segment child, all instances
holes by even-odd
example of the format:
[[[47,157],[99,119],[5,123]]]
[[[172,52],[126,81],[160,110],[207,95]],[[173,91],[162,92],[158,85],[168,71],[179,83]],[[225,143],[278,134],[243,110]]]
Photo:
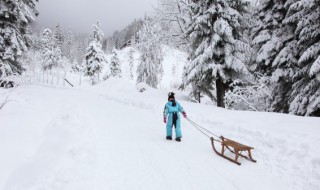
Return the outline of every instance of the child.
[[[179,112],[182,113],[185,118],[187,117],[185,112],[178,102],[175,101],[174,93],[172,92],[171,91],[168,95],[168,102],[165,106],[164,111],[164,123],[166,123],[166,135],[167,133],[166,139],[168,140],[172,140],[172,130],[173,124],[175,127],[176,141],[180,142],[181,141],[182,133],[181,135],[180,117]],[[168,123],[167,120],[167,116],[168,118]]]

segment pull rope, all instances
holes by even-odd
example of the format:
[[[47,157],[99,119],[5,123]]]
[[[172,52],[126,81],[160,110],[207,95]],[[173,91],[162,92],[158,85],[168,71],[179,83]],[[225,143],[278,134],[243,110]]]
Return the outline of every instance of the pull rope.
[[[190,120],[187,118],[186,118],[197,130],[209,138],[210,138],[210,136],[204,132],[196,125]]]
[[[211,136],[207,134],[210,134],[218,138],[219,139],[221,139],[221,137],[213,133],[207,129],[201,126],[188,118],[186,118],[189,123],[193,126],[200,132],[206,136],[211,139]],[[214,141],[221,142],[220,140],[216,140]]]

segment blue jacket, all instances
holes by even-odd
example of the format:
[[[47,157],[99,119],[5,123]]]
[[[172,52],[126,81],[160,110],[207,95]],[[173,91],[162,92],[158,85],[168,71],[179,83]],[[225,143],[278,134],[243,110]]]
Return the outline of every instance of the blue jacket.
[[[170,102],[169,100],[165,106],[164,113],[163,113],[165,118],[166,117],[169,115],[169,118],[174,112],[179,113],[179,112],[182,113],[184,112],[183,106],[182,108],[181,106],[176,100],[176,106],[173,107],[172,104],[171,100]],[[180,118],[180,116],[178,113],[178,118]]]
[[[184,112],[184,110],[178,102],[176,100],[176,106],[172,106],[172,102],[169,101],[165,106],[163,114],[164,116],[164,118],[166,118],[168,117],[167,125],[166,126],[167,136],[172,136],[172,128],[174,123],[173,118],[174,113],[177,113],[177,118],[175,123],[175,127],[176,137],[182,137],[181,131],[180,120],[180,116],[179,112],[182,113]]]

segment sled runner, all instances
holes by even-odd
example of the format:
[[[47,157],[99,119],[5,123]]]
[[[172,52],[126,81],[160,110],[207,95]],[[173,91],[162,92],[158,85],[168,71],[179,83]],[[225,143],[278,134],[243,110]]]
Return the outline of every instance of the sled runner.
[[[210,138],[214,152],[220,156],[236,164],[241,165],[240,161],[239,163],[238,160],[239,156],[240,156],[250,161],[255,162],[257,161],[253,159],[251,154],[251,150],[254,149],[254,148],[237,142],[226,138],[222,136],[220,137],[221,141],[217,140],[212,137]],[[231,153],[235,154],[235,158],[233,159],[225,155],[225,150],[229,150]],[[215,146],[214,141],[220,142],[222,147],[221,152],[218,151]],[[242,154],[243,151],[247,152],[248,156]]]

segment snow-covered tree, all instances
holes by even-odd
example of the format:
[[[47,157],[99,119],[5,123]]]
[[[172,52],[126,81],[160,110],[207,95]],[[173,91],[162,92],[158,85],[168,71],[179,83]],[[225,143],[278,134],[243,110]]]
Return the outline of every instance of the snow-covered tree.
[[[159,80],[157,72],[156,72],[158,69],[157,65],[151,62],[147,54],[142,54],[140,58],[140,64],[138,65],[137,72],[138,76],[137,77],[137,83],[144,82],[152,87],[156,88],[158,86],[159,82]]]
[[[187,24],[190,20],[190,13],[188,9],[188,0],[158,0],[158,6],[156,9],[156,14],[154,18],[161,26],[161,34],[163,43],[172,47],[178,48],[184,50],[185,50],[188,43],[188,40],[185,35],[184,35],[187,29]]]
[[[102,50],[102,48],[101,44],[94,40],[95,41],[90,42],[90,43],[87,49],[87,53],[85,57],[85,60],[86,66],[84,75],[87,76],[91,77],[92,83],[93,84],[94,84],[99,81],[99,76],[101,72],[104,65],[108,63],[107,62],[106,56]]]
[[[83,62],[86,52],[87,53],[86,51],[88,44],[91,40],[90,41],[87,37],[87,35],[79,35],[75,36],[75,45],[74,50],[75,58],[79,64],[80,63]]]
[[[99,81],[101,71],[102,71],[103,66],[107,64],[106,54],[102,51],[102,47],[101,43],[103,38],[103,32],[101,31],[99,22],[97,22],[97,25],[93,25],[93,29],[92,40],[89,44],[86,55],[85,56],[85,70],[84,75],[87,76],[91,77],[92,83],[92,85]]]
[[[141,53],[140,59],[139,61],[139,65],[137,69],[137,76],[138,74],[137,83],[144,82],[152,87],[156,88],[160,81],[163,73],[162,62],[163,58],[161,46],[159,39],[157,35],[158,27],[156,23],[152,23],[152,21],[150,18],[146,18],[143,26],[139,34],[139,38],[138,47]]]
[[[96,41],[102,45],[104,37],[104,34],[101,28],[100,21],[96,21],[98,22],[94,25],[93,26],[94,29],[92,34],[91,37],[96,40]]]
[[[105,50],[106,52],[110,52],[111,53],[114,48],[119,49],[130,46],[135,46],[136,42],[138,38],[138,33],[142,27],[143,23],[143,20],[141,19],[136,19],[133,21],[127,26],[123,29],[119,31],[115,31],[112,36],[106,39],[104,44],[106,49]]]
[[[130,77],[132,81],[134,76],[134,74],[133,76],[134,62],[134,51],[132,47],[129,52],[129,61],[130,73]]]
[[[290,105],[289,112],[298,115],[315,115],[320,116],[320,82],[317,78],[317,75],[320,75],[320,4],[320,0],[297,0],[295,1],[288,1],[286,5],[288,8],[288,12],[285,21],[286,25],[295,24],[296,27],[294,33],[297,39],[296,47],[298,47],[299,59],[297,60],[299,69],[293,77],[293,82],[292,91],[290,95]],[[289,52],[286,56],[290,55],[290,51],[295,51],[295,49],[290,49]]]
[[[119,60],[116,50],[113,50],[111,60],[110,66],[111,76],[121,78],[122,73],[121,70],[120,60]]]
[[[47,28],[48,29],[44,29],[41,34],[41,42],[42,62],[42,69],[45,70],[50,70],[53,68],[58,67],[60,62],[62,58],[62,53],[60,47],[57,46],[55,42],[56,42],[53,34],[51,30]]]
[[[214,97],[211,91],[216,84],[217,105],[220,107],[224,107],[224,97],[229,83],[236,79],[241,78],[241,75],[248,73],[245,63],[250,52],[250,47],[243,34],[245,24],[244,15],[249,4],[244,0],[240,0],[236,1],[232,0],[215,0],[211,1],[203,0],[192,0],[189,6],[192,16],[191,21],[187,30],[186,34],[190,42],[190,61],[187,65],[184,71],[183,82],[185,87],[190,84],[196,87],[194,90],[199,90],[210,97]]]
[[[7,76],[15,73],[18,74],[22,73],[23,67],[19,59],[27,50],[30,45],[30,22],[34,20],[33,15],[39,15],[36,9],[35,0],[1,0],[0,3],[0,79]]]
[[[67,35],[66,38],[65,49],[64,47],[65,54],[68,59],[72,61],[75,60],[74,49],[74,45],[75,41],[74,36],[71,30],[69,30]]]
[[[64,35],[63,30],[60,24],[58,24],[55,26],[54,33],[54,38],[56,46],[58,46],[60,49],[61,50],[63,49],[63,45],[65,40],[65,36]]]
[[[71,65],[71,68],[73,72],[78,73],[82,72],[83,70],[83,65],[82,65],[76,61],[74,60]]]
[[[290,3],[290,1],[282,0],[278,1],[270,0],[261,0],[258,7],[254,15],[258,20],[258,24],[252,30],[253,41],[252,42],[257,52],[254,61],[253,69],[257,72],[262,73],[266,76],[271,76],[276,85],[272,92],[274,99],[271,109],[272,111],[283,112],[287,112],[289,107],[288,99],[289,99],[288,95],[291,89],[291,80],[297,70],[298,48],[296,37],[294,33],[295,28],[294,24],[283,23],[289,8],[286,4]]]

